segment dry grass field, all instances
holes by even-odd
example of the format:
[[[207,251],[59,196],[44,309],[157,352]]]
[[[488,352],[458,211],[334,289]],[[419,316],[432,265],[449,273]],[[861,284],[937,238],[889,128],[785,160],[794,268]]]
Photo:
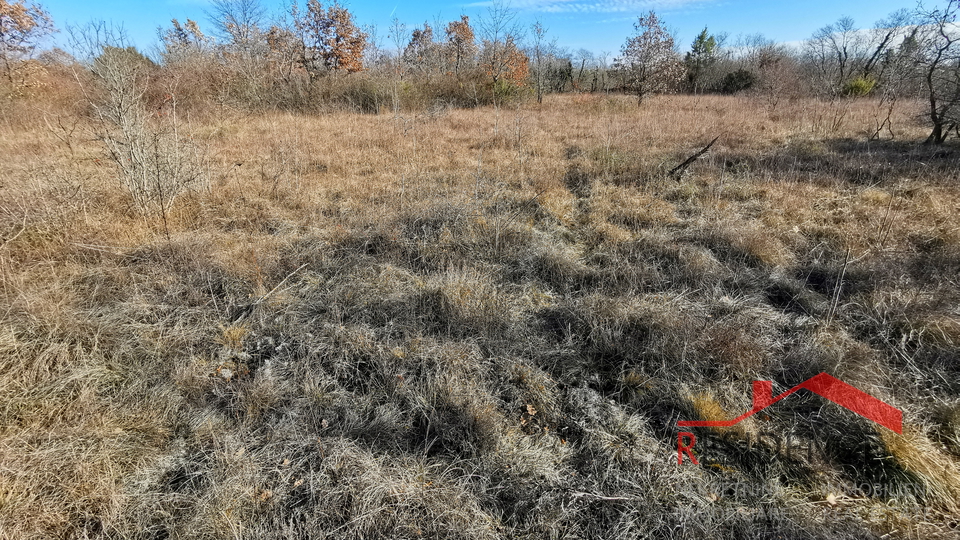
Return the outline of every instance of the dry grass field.
[[[84,117],[68,104],[21,104],[0,114],[0,538],[957,538],[960,528],[960,150],[918,146],[927,133],[916,108],[903,103],[880,140],[867,142],[886,112],[871,99],[825,101],[732,97],[662,96],[638,106],[626,96],[566,95],[517,106],[375,115],[337,112],[316,116],[220,112],[181,116],[179,127],[202,171],[164,212],[139,209]],[[904,435],[897,435],[816,396],[795,396],[724,435],[728,444],[702,451],[701,465],[677,464],[677,420],[733,416],[750,408],[750,381],[771,380],[780,392],[824,370],[904,411]],[[788,433],[826,448],[823,456],[806,458],[772,445],[736,443],[760,432]],[[921,487],[902,497],[834,487],[849,484]],[[719,135],[716,145],[676,179],[667,172]]]

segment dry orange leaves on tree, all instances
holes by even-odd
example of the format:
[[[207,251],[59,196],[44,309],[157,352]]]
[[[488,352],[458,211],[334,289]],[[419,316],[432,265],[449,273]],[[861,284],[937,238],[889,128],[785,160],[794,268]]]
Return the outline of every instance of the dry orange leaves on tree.
[[[6,0],[0,0],[0,60],[4,78],[12,82],[14,64],[33,50],[38,39],[54,31],[53,23],[49,15],[37,4],[28,4],[23,0],[11,3]]]
[[[366,47],[367,34],[362,31],[354,24],[352,14],[345,8],[336,3],[327,8],[318,0],[310,0],[307,4],[307,11],[301,16],[295,9],[294,16],[296,26],[302,36],[305,45],[304,56],[304,65],[312,77],[329,70],[343,70],[349,72],[357,72],[363,69],[363,54]]]

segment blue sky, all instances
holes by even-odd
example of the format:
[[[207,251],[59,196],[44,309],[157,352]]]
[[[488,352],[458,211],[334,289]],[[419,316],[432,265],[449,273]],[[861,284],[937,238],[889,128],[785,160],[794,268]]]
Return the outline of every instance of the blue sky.
[[[608,52],[608,57],[615,56],[630,33],[637,16],[653,9],[678,37],[680,48],[685,49],[704,26],[708,26],[711,32],[727,32],[733,40],[737,35],[761,33],[777,41],[788,42],[804,40],[817,29],[845,15],[851,16],[860,27],[868,27],[897,9],[915,7],[913,0],[812,0],[787,2],[764,0],[514,0],[509,4],[518,12],[518,20],[526,26],[539,19],[548,30],[548,36],[574,51],[583,47],[595,53]],[[135,45],[147,51],[156,41],[157,27],[168,26],[171,18],[193,19],[208,30],[210,25],[205,14],[209,0],[161,0],[141,3],[115,0],[102,0],[93,4],[74,0],[41,0],[41,4],[52,16],[58,28],[99,20],[121,23]],[[386,46],[387,28],[394,15],[410,27],[439,20],[445,23],[466,13],[473,20],[487,11],[489,2],[478,0],[455,2],[439,0],[382,2],[366,0],[348,0],[342,2],[354,13],[359,24],[376,26]],[[283,0],[261,0],[270,13],[278,13],[284,4]],[[61,32],[56,41],[63,43],[65,33]]]

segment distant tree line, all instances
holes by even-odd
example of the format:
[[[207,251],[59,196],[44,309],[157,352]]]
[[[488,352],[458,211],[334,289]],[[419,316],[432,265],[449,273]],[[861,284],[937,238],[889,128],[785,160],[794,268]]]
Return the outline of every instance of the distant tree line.
[[[144,100],[174,95],[181,107],[226,107],[314,111],[334,106],[369,112],[487,105],[566,92],[620,92],[633,94],[641,105],[647,96],[664,93],[754,93],[780,98],[811,96],[838,98],[874,96],[886,103],[921,98],[929,105],[930,143],[943,143],[951,133],[960,133],[960,33],[955,23],[960,0],[901,10],[865,29],[848,16],[818,29],[800,48],[778,44],[760,34],[735,38],[704,28],[684,51],[654,11],[641,15],[617,55],[562,48],[539,21],[527,29],[519,24],[516,12],[497,1],[476,21],[467,16],[410,27],[396,19],[385,31],[359,25],[350,11],[339,3],[325,4],[318,0],[294,1],[281,16],[270,19],[259,0],[213,0],[208,11],[209,33],[194,20],[174,20],[159,32],[159,51],[149,57],[127,46],[120,33],[104,32],[102,24],[71,30],[75,43],[85,44],[69,55],[59,50],[36,54],[37,43],[54,30],[50,16],[35,2],[0,0],[0,76],[4,96],[11,99],[27,91],[41,70],[68,63],[84,67],[95,78],[97,61],[126,62],[148,86]]]

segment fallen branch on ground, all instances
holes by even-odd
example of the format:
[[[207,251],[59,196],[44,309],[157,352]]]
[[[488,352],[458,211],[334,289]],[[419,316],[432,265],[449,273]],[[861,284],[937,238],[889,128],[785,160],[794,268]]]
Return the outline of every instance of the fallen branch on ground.
[[[688,158],[681,164],[669,171],[669,176],[675,176],[675,179],[679,182],[682,174],[686,169],[686,168],[703,155],[718,141],[720,137],[719,135],[702,149]]]

